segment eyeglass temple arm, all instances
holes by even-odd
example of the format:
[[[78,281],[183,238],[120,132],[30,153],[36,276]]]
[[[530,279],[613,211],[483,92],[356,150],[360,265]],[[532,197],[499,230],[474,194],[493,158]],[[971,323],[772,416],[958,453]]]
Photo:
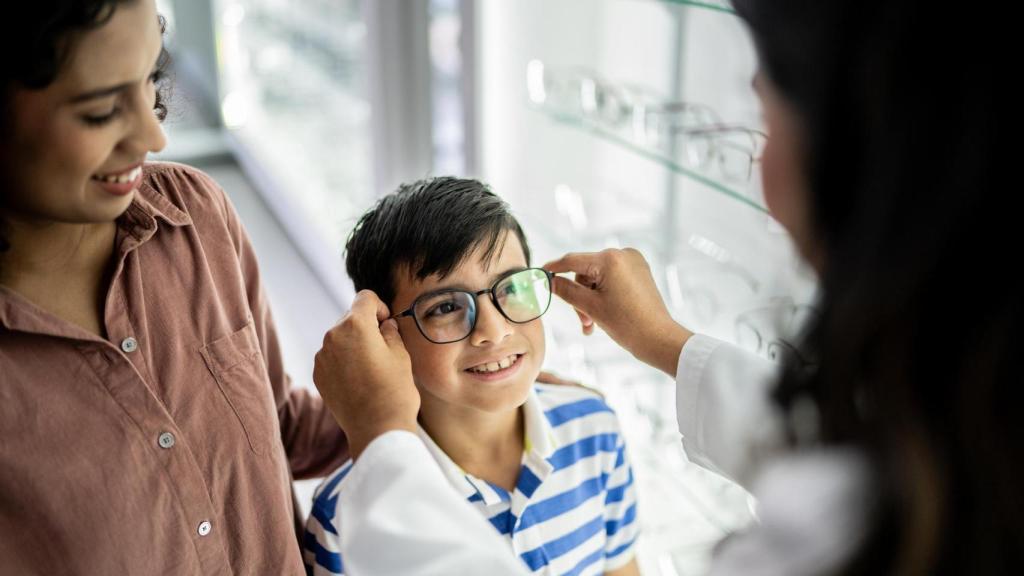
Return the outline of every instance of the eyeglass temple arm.
[[[413,316],[413,308],[411,307],[406,310],[402,312],[392,315],[387,319],[397,319],[403,317],[409,316]]]

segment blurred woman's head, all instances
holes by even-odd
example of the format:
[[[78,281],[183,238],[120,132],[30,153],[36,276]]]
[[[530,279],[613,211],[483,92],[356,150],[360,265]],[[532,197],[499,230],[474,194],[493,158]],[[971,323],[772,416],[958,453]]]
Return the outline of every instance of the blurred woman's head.
[[[162,26],[153,0],[51,0],[28,3],[18,8],[19,16],[3,19],[2,83],[0,92],[0,218],[8,226],[112,221],[127,208],[133,196],[129,183],[148,153],[160,150],[166,144],[159,123],[165,111],[156,89],[163,65]]]
[[[749,24],[759,53],[769,141],[764,160],[765,196],[772,211],[821,274],[822,316],[809,330],[804,347],[821,365],[813,376],[787,375],[777,395],[786,407],[808,396],[818,406],[821,441],[858,444],[873,454],[885,492],[878,532],[896,547],[890,555],[876,539],[875,572],[999,573],[1021,563],[1024,533],[1016,523],[1024,508],[1018,485],[1023,478],[1020,430],[1009,389],[1022,378],[1016,357],[1021,345],[1022,275],[1003,271],[1019,258],[1013,195],[1003,188],[1016,177],[1010,122],[1019,112],[1008,103],[1006,74],[1019,67],[1008,44],[1015,34],[1004,16],[974,6],[942,7],[927,1],[733,0],[738,13]],[[778,140],[773,118],[783,126]]]

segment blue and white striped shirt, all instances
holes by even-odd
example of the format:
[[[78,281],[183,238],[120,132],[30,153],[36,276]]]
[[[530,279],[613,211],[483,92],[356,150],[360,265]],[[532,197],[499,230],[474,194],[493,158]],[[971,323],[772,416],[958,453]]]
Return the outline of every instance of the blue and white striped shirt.
[[[513,493],[462,471],[421,429],[420,436],[456,490],[479,510],[501,534],[509,538],[513,550],[534,574],[592,575],[619,568],[632,560],[639,527],[636,517],[636,498],[633,475],[615,414],[596,393],[580,387],[536,384],[523,407],[526,443],[518,481]],[[303,555],[308,575],[343,574],[338,527],[337,501],[352,464],[350,460],[324,481],[316,491],[312,511],[306,527]]]

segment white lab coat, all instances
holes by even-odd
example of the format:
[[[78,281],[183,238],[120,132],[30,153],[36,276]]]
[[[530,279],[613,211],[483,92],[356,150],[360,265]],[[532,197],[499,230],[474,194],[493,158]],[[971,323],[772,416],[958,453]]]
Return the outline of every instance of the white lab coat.
[[[689,459],[749,486],[758,498],[759,525],[722,543],[717,552],[711,574],[799,576],[824,573],[843,561],[857,546],[868,517],[865,503],[869,495],[867,466],[860,455],[850,451],[826,450],[787,453],[781,446],[781,421],[768,396],[777,375],[775,364],[728,344],[698,334],[689,340],[681,353],[677,373],[677,418]],[[421,441],[412,433],[395,431],[380,436],[366,448],[348,476],[339,504],[342,551],[346,573],[352,576],[527,575],[527,569],[481,515],[456,495]]]

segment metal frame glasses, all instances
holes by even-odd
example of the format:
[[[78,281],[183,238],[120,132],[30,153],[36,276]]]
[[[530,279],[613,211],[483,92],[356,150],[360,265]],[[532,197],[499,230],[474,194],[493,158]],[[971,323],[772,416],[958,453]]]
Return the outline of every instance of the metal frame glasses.
[[[714,169],[724,181],[745,182],[752,179],[755,165],[760,161],[767,135],[760,131],[742,126],[722,123],[714,109],[693,102],[665,101],[643,87],[616,85],[602,80],[596,74],[584,69],[553,71],[546,68],[543,62],[534,59],[527,66],[527,88],[531,102],[557,113],[572,116],[610,130],[630,129],[632,143],[655,149],[661,153],[670,152],[678,144],[679,160],[699,170]]]
[[[691,164],[704,169],[715,165],[723,178],[734,181],[746,181],[752,178],[755,165],[760,162],[768,135],[760,131],[740,126],[726,125],[712,125],[692,128],[678,129],[673,132],[681,136],[681,141],[684,153]]]

